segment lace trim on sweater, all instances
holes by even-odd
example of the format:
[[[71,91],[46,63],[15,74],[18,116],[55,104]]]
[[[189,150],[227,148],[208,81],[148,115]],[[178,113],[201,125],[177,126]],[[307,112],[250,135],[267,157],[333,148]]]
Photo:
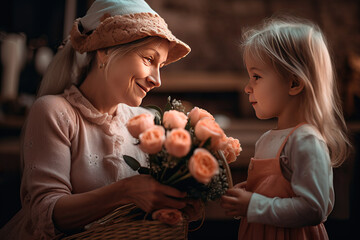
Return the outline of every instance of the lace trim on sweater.
[[[126,109],[125,104],[119,104],[116,111],[116,115],[114,117],[110,114],[106,113],[101,113],[86,99],[75,85],[72,85],[70,88],[65,90],[63,95],[66,100],[72,105],[79,110],[83,117],[89,121],[102,127],[105,132],[109,135],[114,135],[121,127],[125,125],[125,120],[123,116]]]

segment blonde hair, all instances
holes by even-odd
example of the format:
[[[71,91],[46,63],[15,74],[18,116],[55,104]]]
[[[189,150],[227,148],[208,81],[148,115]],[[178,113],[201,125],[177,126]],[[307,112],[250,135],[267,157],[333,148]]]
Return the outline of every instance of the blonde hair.
[[[47,69],[41,82],[37,95],[39,97],[46,95],[53,95],[62,93],[67,88],[73,84],[80,85],[86,77],[93,67],[97,67],[96,58],[96,50],[82,54],[77,53],[72,46],[70,41],[67,41],[63,48],[59,50]],[[159,42],[166,39],[158,37],[146,37],[132,42],[111,47],[104,49],[108,53],[109,57],[104,71],[107,72],[112,61],[131,52],[135,51],[144,46],[154,42]]]
[[[243,35],[243,41],[242,45],[244,53],[244,59],[248,56],[254,57],[268,64],[271,64],[279,75],[285,79],[294,78],[304,83],[303,93],[301,95],[302,99],[300,108],[303,112],[307,123],[314,125],[322,135],[329,149],[332,165],[335,167],[340,166],[348,156],[351,145],[346,134],[347,130],[346,124],[343,115],[340,99],[337,88],[333,63],[329,53],[325,37],[319,27],[309,21],[286,17],[284,18],[275,18],[267,20],[258,28],[246,31]]]

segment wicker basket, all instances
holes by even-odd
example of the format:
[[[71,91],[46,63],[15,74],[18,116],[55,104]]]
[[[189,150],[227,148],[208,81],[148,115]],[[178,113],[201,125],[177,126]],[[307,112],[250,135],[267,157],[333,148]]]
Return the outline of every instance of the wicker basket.
[[[162,223],[156,220],[142,220],[134,219],[136,215],[129,216],[129,213],[133,210],[137,208],[133,203],[119,207],[110,214],[92,224],[83,232],[62,238],[67,240],[78,239],[96,239],[103,240],[126,239],[146,240],[144,239],[159,240],[182,240],[187,239],[188,223],[185,219],[179,224],[172,226]]]
[[[119,239],[130,240],[134,239],[139,240],[151,239],[152,240],[183,240],[188,238],[188,222],[186,218],[179,224],[172,226],[159,222],[161,221],[153,220],[139,219],[139,215],[133,213],[135,212],[139,212],[135,204],[129,204],[120,207],[99,220],[87,226],[85,231],[63,238],[64,240],[83,239],[110,240]],[[218,151],[219,156],[223,161],[226,173],[229,189],[233,186],[232,178],[230,169],[222,152]],[[203,212],[203,217],[200,226],[192,231],[199,229],[203,224],[205,216],[205,212]]]

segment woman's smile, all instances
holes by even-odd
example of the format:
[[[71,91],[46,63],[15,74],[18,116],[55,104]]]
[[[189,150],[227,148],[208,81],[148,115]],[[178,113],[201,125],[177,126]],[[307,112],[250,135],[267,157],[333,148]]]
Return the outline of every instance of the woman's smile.
[[[169,49],[169,44],[167,40],[160,40],[151,42],[121,57],[116,58],[109,67],[105,80],[106,88],[109,89],[108,94],[108,101],[112,104],[124,103],[130,106],[139,106],[144,98],[151,89],[161,86],[160,69],[166,61]],[[106,59],[106,55],[102,56]],[[151,61],[146,60],[151,58]]]
[[[150,89],[145,88],[145,87],[138,83],[135,84],[145,93],[145,96]]]

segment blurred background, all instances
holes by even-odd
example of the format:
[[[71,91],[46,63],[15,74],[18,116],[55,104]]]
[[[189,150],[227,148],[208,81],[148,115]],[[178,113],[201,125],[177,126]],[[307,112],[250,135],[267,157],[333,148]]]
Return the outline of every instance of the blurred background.
[[[257,120],[243,90],[247,78],[239,48],[241,34],[244,29],[260,23],[263,19],[274,15],[285,14],[310,19],[319,25],[327,36],[335,63],[340,93],[351,140],[355,150],[352,155],[340,168],[334,169],[334,183],[336,194],[335,208],[325,224],[331,239],[349,239],[355,227],[355,220],[359,213],[360,109],[360,2],[356,0],[183,0],[147,0],[150,6],[164,18],[175,35],[191,46],[192,52],[185,58],[164,68],[162,74],[162,87],[150,93],[144,100],[143,105],[151,104],[164,105],[168,96],[181,100],[189,107],[198,106],[206,109],[215,115],[216,119],[228,135],[238,138],[242,145],[243,151],[235,163],[230,166],[235,183],[245,180],[249,161],[254,152],[254,144],[260,135],[275,125],[273,120],[263,121]],[[0,52],[1,56],[0,77],[0,228],[20,209],[19,191],[21,172],[19,166],[19,139],[22,126],[33,101],[42,76],[58,47],[70,31],[73,20],[84,15],[93,1],[89,0],[14,0],[10,1],[0,0]],[[216,201],[206,206],[206,217],[201,229],[189,233],[189,239],[236,239],[239,221],[226,216]],[[195,222],[190,225],[190,229],[195,229],[201,222]]]

